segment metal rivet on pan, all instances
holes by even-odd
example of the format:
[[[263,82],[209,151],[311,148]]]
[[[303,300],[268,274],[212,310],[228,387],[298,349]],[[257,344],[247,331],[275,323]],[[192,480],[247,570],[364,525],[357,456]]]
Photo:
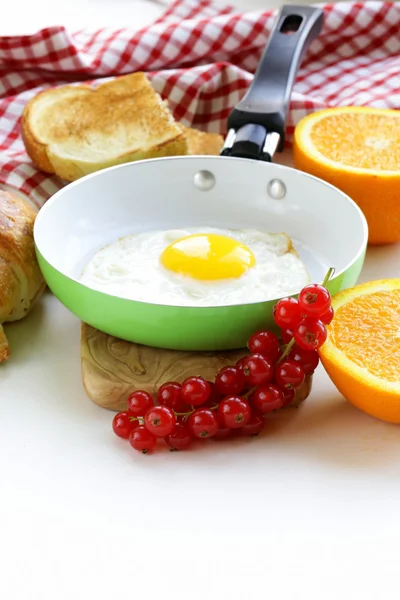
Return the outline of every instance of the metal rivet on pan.
[[[193,180],[195,185],[198,189],[202,191],[206,191],[210,190],[214,187],[215,183],[215,177],[210,171],[206,170],[202,170],[195,173]]]
[[[270,197],[271,197],[275,199],[281,199],[285,196],[286,192],[286,187],[282,181],[278,179],[272,179],[268,184],[267,190]]]

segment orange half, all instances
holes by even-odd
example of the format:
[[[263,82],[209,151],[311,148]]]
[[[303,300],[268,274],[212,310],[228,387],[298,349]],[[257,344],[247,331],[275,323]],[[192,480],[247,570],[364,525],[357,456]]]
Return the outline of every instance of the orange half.
[[[369,226],[369,243],[380,244],[400,241],[400,111],[365,107],[338,107],[315,112],[302,119],[295,128],[293,154],[295,167],[327,181],[347,194],[358,204],[365,215]]]
[[[368,414],[382,420],[394,423],[400,423],[400,279],[388,279],[366,283],[338,293],[331,300],[336,315],[328,329],[328,339],[320,350],[321,360],[329,376],[340,392],[353,404]]]

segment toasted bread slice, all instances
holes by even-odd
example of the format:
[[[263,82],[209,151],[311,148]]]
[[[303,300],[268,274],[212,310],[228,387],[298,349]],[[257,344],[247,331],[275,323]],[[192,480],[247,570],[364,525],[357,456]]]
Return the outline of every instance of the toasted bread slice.
[[[219,155],[224,141],[221,135],[214,133],[209,133],[180,125],[186,139],[188,147],[188,153],[191,155]]]
[[[73,181],[84,175],[106,167],[136,160],[155,157],[188,154],[188,146],[182,129],[174,120],[167,105],[155,91],[144,73],[134,73],[102,84],[95,89],[86,85],[61,87],[41,92],[27,103],[22,115],[22,135],[28,154],[36,165],[43,171],[56,174],[67,181]]]

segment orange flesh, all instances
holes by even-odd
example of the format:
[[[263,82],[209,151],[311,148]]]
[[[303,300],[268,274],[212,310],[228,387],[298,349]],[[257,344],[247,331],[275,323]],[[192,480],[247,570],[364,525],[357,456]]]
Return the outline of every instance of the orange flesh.
[[[364,368],[373,375],[390,382],[400,382],[400,289],[395,290],[381,291],[368,295],[359,296],[338,308],[330,328],[331,342],[350,360],[357,365]]]
[[[351,112],[334,115],[329,115],[313,124],[310,136],[313,143],[320,153],[332,160],[349,166],[374,170],[389,170],[398,171],[400,167],[400,117],[384,115]]]

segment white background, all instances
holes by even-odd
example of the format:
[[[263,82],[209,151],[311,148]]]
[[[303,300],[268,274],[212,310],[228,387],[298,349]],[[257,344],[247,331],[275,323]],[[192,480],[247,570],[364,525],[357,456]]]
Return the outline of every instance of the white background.
[[[277,418],[261,438],[239,442],[207,443],[202,450],[183,453],[161,452],[147,457],[134,452],[111,432],[112,414],[90,403],[80,383],[79,322],[48,293],[28,319],[6,328],[14,352],[9,362],[0,367],[0,598],[7,600],[101,600],[110,598],[213,599],[306,598],[310,600],[399,598],[398,577],[400,526],[400,429],[369,418],[346,403],[319,367],[311,397],[302,408]],[[58,22],[77,27],[88,25],[142,25],[159,14],[160,6],[144,1],[113,0],[54,2],[39,0],[24,3],[14,1],[2,12],[1,33],[23,33]],[[400,247],[369,249],[362,280],[399,275]],[[267,7],[269,2],[240,0],[240,7]]]

